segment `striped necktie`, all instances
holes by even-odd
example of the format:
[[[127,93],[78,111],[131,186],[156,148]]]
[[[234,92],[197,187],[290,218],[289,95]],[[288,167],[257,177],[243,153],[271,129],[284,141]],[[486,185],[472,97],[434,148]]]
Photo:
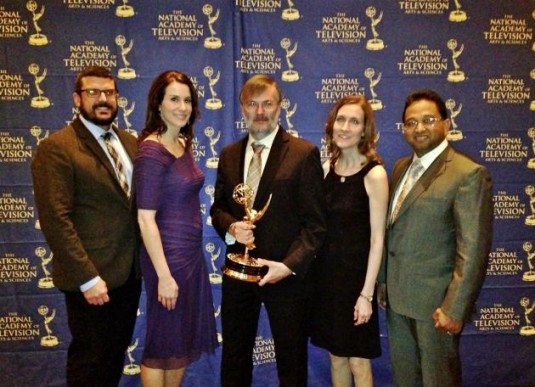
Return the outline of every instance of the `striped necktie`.
[[[391,224],[395,221],[398,215],[400,209],[403,202],[415,183],[424,172],[424,168],[420,160],[421,159],[415,159],[412,163],[406,179],[401,191],[399,195],[391,217]]]
[[[253,204],[261,177],[262,167],[261,153],[265,146],[259,143],[253,142],[251,145],[253,149],[254,153],[249,165],[246,181],[246,184],[253,189],[254,193],[251,199],[251,205]]]
[[[112,134],[109,131],[102,135],[103,138],[109,153],[114,163],[117,178],[121,187],[125,193],[129,197],[130,195],[129,190],[129,186],[127,178],[125,173],[123,164],[121,160],[117,151],[113,145],[111,139]]]

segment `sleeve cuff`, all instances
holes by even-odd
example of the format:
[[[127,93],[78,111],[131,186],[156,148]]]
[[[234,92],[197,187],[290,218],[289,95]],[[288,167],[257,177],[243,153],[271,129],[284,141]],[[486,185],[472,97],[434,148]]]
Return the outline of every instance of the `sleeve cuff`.
[[[88,290],[97,284],[100,279],[100,277],[98,276],[88,281],[80,286],[80,291],[83,292],[87,291]]]

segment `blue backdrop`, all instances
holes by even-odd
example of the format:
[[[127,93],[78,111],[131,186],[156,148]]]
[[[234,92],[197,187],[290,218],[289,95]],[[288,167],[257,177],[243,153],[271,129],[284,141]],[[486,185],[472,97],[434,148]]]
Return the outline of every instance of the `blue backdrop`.
[[[475,308],[474,323],[463,331],[462,347],[465,386],[535,386],[535,312],[535,94],[534,1],[474,0],[217,0],[195,1],[171,0],[1,0],[0,5],[0,291],[0,386],[61,386],[65,384],[64,366],[69,337],[63,298],[50,279],[53,256],[40,231],[32,194],[30,163],[38,142],[71,121],[76,113],[71,98],[75,74],[88,65],[109,66],[117,77],[120,94],[118,125],[135,133],[142,129],[148,87],[155,75],[169,68],[182,70],[193,78],[200,96],[202,116],[196,127],[195,154],[206,175],[206,185],[200,193],[205,224],[204,248],[212,285],[218,326],[224,245],[211,226],[209,210],[212,201],[218,156],[223,146],[243,136],[245,131],[236,97],[244,80],[254,73],[267,73],[279,81],[285,93],[280,123],[296,135],[314,141],[327,157],[323,136],[324,119],[332,103],[345,94],[362,93],[372,102],[380,132],[379,150],[386,160],[388,171],[397,158],[410,152],[402,137],[400,117],[404,99],[411,90],[424,86],[434,88],[445,98],[454,124],[448,138],[456,146],[490,168],[494,181],[495,235],[484,288]],[[263,315],[254,352],[255,385],[276,386],[274,343]],[[144,342],[145,308],[142,296],[137,327],[125,360],[123,386],[139,386],[139,361]],[[216,386],[219,375],[219,352],[190,366],[184,386]],[[310,346],[310,386],[330,385],[327,353]],[[384,317],[381,313],[384,355],[373,362],[376,386],[391,386]]]

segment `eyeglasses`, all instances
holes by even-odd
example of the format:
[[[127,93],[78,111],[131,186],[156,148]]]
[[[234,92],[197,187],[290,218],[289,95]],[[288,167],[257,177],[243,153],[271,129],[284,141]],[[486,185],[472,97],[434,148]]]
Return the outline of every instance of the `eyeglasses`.
[[[277,106],[277,103],[274,102],[270,100],[259,102],[251,100],[247,101],[244,105],[245,109],[252,112],[257,110],[259,106],[262,106],[262,109],[266,111],[270,111],[274,110]]]
[[[117,90],[113,89],[107,89],[103,90],[94,88],[90,88],[86,89],[80,89],[79,92],[86,92],[89,98],[99,98],[103,92],[107,99],[108,98],[115,96],[117,94]]]
[[[422,121],[419,121],[415,119],[411,119],[403,123],[403,128],[406,130],[415,130],[418,126],[421,123],[425,129],[433,129],[436,123],[443,120],[443,119],[428,115],[423,117]]]

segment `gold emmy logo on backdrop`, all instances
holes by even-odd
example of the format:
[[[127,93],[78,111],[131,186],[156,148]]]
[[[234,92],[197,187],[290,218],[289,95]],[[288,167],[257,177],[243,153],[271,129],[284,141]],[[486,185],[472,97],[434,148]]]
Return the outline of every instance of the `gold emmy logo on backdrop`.
[[[531,308],[529,305],[530,300],[526,297],[524,297],[520,300],[520,304],[524,309],[524,317],[526,324],[526,325],[521,328],[520,331],[520,335],[525,336],[530,336],[535,335],[535,327],[533,326],[529,316],[533,311],[535,308],[535,302],[532,303]]]
[[[525,187],[525,192],[529,197],[530,202],[529,200],[530,207],[532,214],[527,216],[525,220],[525,224],[529,226],[535,226],[535,194],[534,196],[535,191],[535,187],[533,185],[529,185]]]
[[[44,347],[53,347],[59,345],[58,337],[54,336],[52,331],[50,328],[50,323],[54,320],[56,313],[55,308],[50,315],[48,315],[49,311],[48,307],[44,305],[40,305],[38,309],[38,313],[43,317],[44,321],[44,325],[47,335],[41,338],[40,345]]]
[[[380,72],[375,80],[373,79],[375,75],[375,70],[372,68],[367,68],[364,73],[365,77],[369,80],[370,87],[369,85],[371,95],[372,97],[369,101],[372,110],[377,111],[383,109],[383,104],[381,100],[376,97],[378,96],[375,91],[375,86],[380,82],[382,74]]]
[[[135,12],[133,7],[129,5],[126,4],[128,4],[128,0],[122,0],[123,4],[117,7],[116,10],[115,15],[119,17],[131,17],[135,15]]]
[[[203,14],[208,17],[208,25],[210,32],[211,36],[206,38],[204,42],[204,47],[211,49],[218,49],[222,47],[222,42],[220,38],[215,36],[216,32],[212,25],[217,21],[219,17],[220,12],[219,8],[216,12],[214,16],[212,16],[213,8],[211,4],[205,4],[202,9]]]
[[[133,68],[129,68],[130,64],[126,57],[132,49],[133,45],[133,40],[131,40],[129,45],[125,48],[126,40],[125,36],[121,35],[117,35],[115,39],[115,43],[121,48],[121,56],[123,61],[124,67],[118,70],[118,78],[127,80],[136,78],[136,72]]]
[[[213,185],[207,185],[204,190],[206,194],[210,197],[210,204],[212,205],[214,201],[214,197],[215,189]],[[206,224],[210,226],[212,225],[212,219],[210,215],[207,217]]]
[[[457,59],[462,53],[464,49],[463,43],[457,51],[458,42],[454,39],[450,39],[447,43],[447,47],[452,51],[452,60],[454,69],[448,73],[447,80],[455,83],[465,81],[466,77],[464,72],[460,70],[460,67],[457,61]]]
[[[294,82],[300,79],[298,71],[293,70],[294,66],[290,60],[297,50],[297,41],[294,45],[293,49],[290,49],[291,44],[291,40],[288,38],[283,38],[280,43],[281,47],[285,50],[286,54],[286,61],[288,66],[288,70],[283,71],[282,76],[282,80],[288,82]]]
[[[209,81],[209,85],[211,96],[211,98],[207,99],[205,103],[205,107],[210,110],[217,110],[222,108],[223,106],[221,99],[218,98],[216,93],[214,87],[219,81],[220,77],[220,72],[218,71],[216,76],[213,79],[214,71],[211,66],[206,66],[203,70],[203,74],[207,77]]]
[[[53,288],[54,284],[51,276],[51,272],[46,268],[51,261],[53,257],[52,251],[49,256],[45,257],[46,253],[46,249],[42,247],[37,247],[35,250],[35,255],[41,259],[41,266],[45,277],[39,279],[38,284],[38,288],[46,289]]]
[[[299,135],[298,131],[294,129],[293,123],[291,122],[291,118],[295,113],[297,108],[297,104],[294,104],[293,109],[290,110],[291,101],[287,98],[283,98],[281,102],[281,107],[285,112],[286,126],[286,130],[287,132],[295,137],[299,137]]]
[[[371,20],[371,26],[373,38],[367,41],[366,45],[366,49],[373,51],[383,50],[385,46],[383,40],[379,38],[379,34],[378,34],[376,29],[377,25],[381,22],[383,16],[383,12],[381,11],[379,16],[375,19],[376,13],[376,7],[371,6],[366,9],[366,14]]]
[[[215,131],[213,127],[209,126],[205,128],[204,133],[209,139],[210,143],[210,148],[212,155],[213,156],[207,159],[205,164],[207,168],[217,168],[219,159],[217,156],[217,153],[215,149],[215,145],[217,144],[219,140],[221,135],[221,131],[218,131],[218,135],[214,137],[214,133]]]
[[[210,283],[214,284],[218,284],[222,283],[222,275],[218,273],[217,272],[217,267],[215,263],[218,258],[219,257],[221,252],[221,248],[218,248],[217,252],[215,252],[215,245],[211,242],[210,242],[205,245],[205,250],[210,254],[210,258],[213,271],[213,272],[209,274],[209,279]]]
[[[40,86],[42,82],[43,82],[47,75],[47,68],[44,69],[41,75],[37,75],[40,69],[38,65],[34,63],[31,63],[28,68],[29,73],[34,76],[34,83],[38,96],[31,98],[31,106],[35,108],[46,108],[50,106],[50,101],[47,97],[42,94],[44,94],[43,90]]]
[[[267,272],[268,268],[257,263],[256,259],[249,255],[249,251],[256,247],[253,243],[245,245],[245,254],[230,253],[226,255],[225,264],[222,268],[224,274],[232,278],[249,282],[258,282]],[[243,182],[235,187],[233,193],[233,199],[244,207],[246,215],[243,220],[253,224],[261,219],[269,207],[272,196],[271,193],[267,202],[261,211],[257,211],[252,208],[252,199],[254,195],[254,190]]]
[[[445,105],[446,103],[446,107],[450,112],[450,120],[451,124],[449,132],[447,134],[447,139],[451,141],[455,141],[462,140],[463,136],[462,132],[459,128],[455,120],[461,111],[462,109],[462,104],[460,104],[457,110],[455,110],[456,102],[455,100],[450,98],[451,99],[446,100]]]
[[[30,134],[36,138],[36,145],[39,145],[40,142],[49,136],[49,131],[48,129],[43,137],[40,137],[42,131],[41,127],[37,126],[32,126],[30,129]]]
[[[47,36],[41,33],[42,30],[37,23],[41,18],[44,14],[45,10],[45,6],[43,5],[40,11],[36,13],[38,6],[36,1],[31,0],[26,3],[26,7],[32,14],[33,23],[36,33],[30,35],[29,40],[30,45],[38,46],[47,45],[48,41]]]
[[[126,129],[125,127],[125,131],[129,133],[135,137],[139,136],[138,135],[137,131],[131,129],[131,122],[129,121],[129,117],[133,112],[135,108],[135,101],[131,104],[130,108],[126,107],[128,106],[128,101],[126,97],[119,97],[118,101],[118,105],[121,109],[123,113],[123,119],[125,123]]]
[[[139,342],[138,338],[136,338],[135,342],[128,346],[127,349],[127,356],[129,360],[129,364],[124,365],[123,370],[123,374],[128,375],[135,375],[140,373],[140,367],[139,365],[135,363],[135,360],[132,354],[133,352],[137,347]]]
[[[532,252],[532,243],[528,241],[523,244],[523,250],[526,252],[527,256],[526,258],[529,269],[528,271],[523,274],[522,280],[527,282],[531,282],[535,281],[534,260],[535,256],[535,252]]]
[[[449,19],[452,22],[463,22],[467,20],[467,15],[465,11],[461,9],[461,5],[459,0],[455,0],[455,5],[456,9],[450,12]]]
[[[292,0],[288,0],[288,8],[284,9],[282,12],[281,17],[283,20],[290,21],[294,21],[299,19],[300,18],[300,14],[298,9],[294,8],[294,3]]]
[[[534,157],[529,159],[527,163],[527,167],[531,169],[535,169],[535,127],[532,127],[528,129],[528,136],[531,138],[532,142],[532,150]]]

